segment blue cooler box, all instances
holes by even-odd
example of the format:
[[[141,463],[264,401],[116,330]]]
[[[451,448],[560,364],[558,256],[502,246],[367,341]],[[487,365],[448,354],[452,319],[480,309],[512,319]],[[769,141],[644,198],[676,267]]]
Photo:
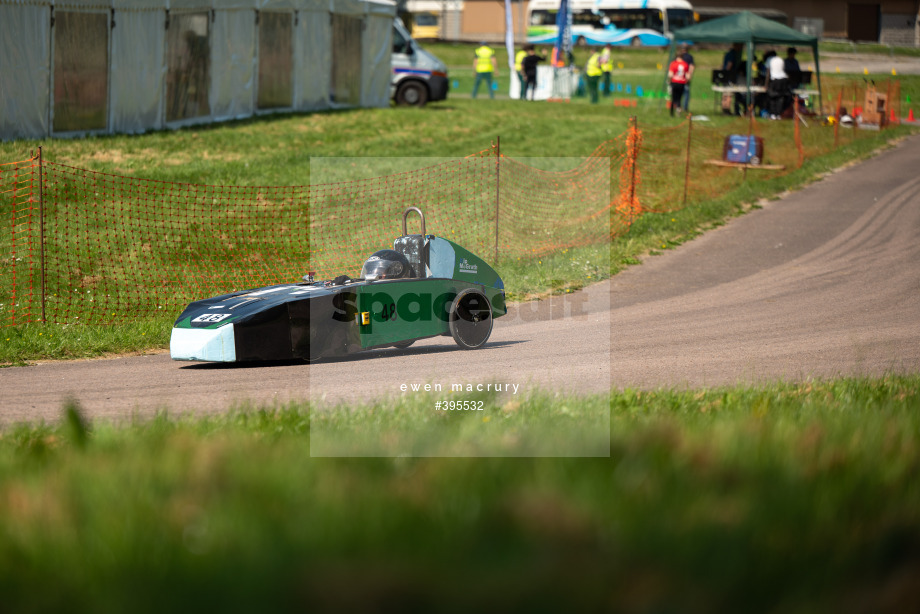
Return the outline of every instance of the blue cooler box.
[[[723,149],[723,159],[729,162],[745,164],[760,164],[763,159],[763,141],[762,137],[742,135],[730,135],[725,138]]]

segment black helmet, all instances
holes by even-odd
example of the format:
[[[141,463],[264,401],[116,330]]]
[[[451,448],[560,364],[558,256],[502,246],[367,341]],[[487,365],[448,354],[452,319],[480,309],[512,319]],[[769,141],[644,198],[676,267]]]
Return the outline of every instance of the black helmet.
[[[391,249],[384,249],[376,252],[367,259],[362,268],[361,277],[366,280],[391,279],[397,279],[411,276],[411,271],[409,263],[407,259],[403,254]]]

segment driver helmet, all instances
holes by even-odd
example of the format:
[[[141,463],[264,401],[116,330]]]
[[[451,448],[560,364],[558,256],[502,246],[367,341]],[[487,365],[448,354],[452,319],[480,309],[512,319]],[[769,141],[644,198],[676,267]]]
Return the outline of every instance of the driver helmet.
[[[361,277],[366,280],[395,279],[410,277],[411,273],[411,269],[408,260],[403,254],[391,249],[384,249],[376,252],[367,259],[362,268]]]

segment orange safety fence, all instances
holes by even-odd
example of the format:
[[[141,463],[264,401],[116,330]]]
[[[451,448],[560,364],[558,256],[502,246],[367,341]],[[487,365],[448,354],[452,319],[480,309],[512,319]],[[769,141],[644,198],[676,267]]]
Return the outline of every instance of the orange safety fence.
[[[825,80],[825,90],[829,103],[829,114],[838,118],[848,116],[852,118],[855,124],[881,128],[893,124],[900,124],[902,120],[901,83],[896,79],[877,81],[865,79],[857,81],[847,78],[830,77]],[[852,133],[854,139],[859,135]]]
[[[365,258],[401,234],[402,211],[411,206],[421,207],[426,216],[426,232],[449,238],[500,267],[506,259],[521,259],[578,246],[602,243],[622,234],[644,213],[666,213],[720,197],[754,176],[759,179],[793,171],[805,161],[856,139],[860,131],[804,111],[797,122],[739,118],[714,126],[688,119],[674,126],[646,128],[633,118],[627,131],[582,159],[515,160],[501,155],[499,143],[462,159],[409,160],[411,170],[356,174],[349,169],[364,159],[319,159],[332,165],[326,174],[319,163],[311,163],[311,185],[247,187],[194,185],[132,178],[43,161],[40,156],[0,165],[0,216],[6,229],[0,236],[0,326],[43,321],[61,323],[111,323],[178,312],[188,301],[226,292],[295,281],[312,271],[318,280],[344,274],[356,277]],[[732,134],[762,136],[764,147],[760,168],[722,165],[724,138]],[[839,118],[846,105],[866,99],[867,84],[831,81],[828,90],[830,116]],[[893,102],[887,108],[898,117],[900,86],[894,82],[875,87]],[[417,218],[410,217],[408,232],[419,233]]]
[[[641,178],[639,167],[639,157],[642,147],[642,135],[635,117],[630,120],[630,126],[627,132],[624,161],[620,166],[620,189],[617,199],[616,209],[618,217],[627,228],[642,214],[642,207],[638,195]],[[615,235],[612,231],[611,236]]]
[[[490,261],[529,256],[569,247],[605,242],[629,225],[612,220],[612,168],[621,163],[623,138],[605,143],[584,159],[571,161],[566,168],[545,170],[500,155],[497,145],[463,159],[436,159],[424,168],[368,178],[298,186],[235,187],[186,184],[131,178],[41,160],[41,152],[32,159],[0,166],[0,210],[10,232],[0,243],[6,266],[0,276],[9,282],[0,292],[0,326],[39,322],[104,324],[174,313],[192,300],[231,291],[299,280],[308,271],[320,279],[345,274],[355,277],[371,252],[390,246],[401,233],[401,214],[409,206],[419,206],[425,213],[428,233],[447,237]],[[408,232],[418,232],[417,219],[411,216]]]
[[[690,203],[716,198],[736,187],[746,180],[746,170],[741,167],[718,166],[714,164],[722,161],[726,137],[730,135],[749,135],[762,138],[760,122],[744,117],[739,117],[718,127],[714,127],[705,122],[685,119],[678,125],[642,129],[642,157],[640,163],[641,175],[637,188],[638,199],[642,206],[642,211],[660,213],[680,210]],[[787,148],[784,144],[775,143],[766,146],[776,154]]]
[[[813,99],[809,108],[799,103],[798,115],[794,120],[774,121],[764,118],[738,117],[715,127],[707,122],[687,119],[676,125],[641,129],[641,157],[637,165],[635,195],[641,212],[666,212],[679,210],[687,205],[717,198],[748,180],[773,177],[798,169],[808,160],[825,154],[860,137],[870,131],[901,123],[901,83],[893,79],[887,82],[854,81],[850,79],[830,79],[824,93],[828,99],[824,115],[817,113],[817,105]],[[729,135],[748,135],[763,138],[763,155],[756,166],[722,165],[724,142]],[[885,96],[886,120],[877,125],[862,121],[844,127],[828,118],[840,117],[839,107],[848,105],[862,115],[867,93],[871,87]],[[620,185],[630,185],[624,178]],[[855,99],[859,107],[852,106]]]
[[[9,234],[0,233],[0,280],[0,324],[14,323],[19,304],[30,305],[41,302],[42,286],[41,267],[32,265],[43,260],[43,256],[40,252],[40,242],[30,241],[29,237],[42,233],[41,220],[33,215],[33,206],[39,199],[37,192],[39,185],[38,176],[39,168],[35,159],[30,159],[0,164],[0,212],[7,223],[3,231],[9,230]]]

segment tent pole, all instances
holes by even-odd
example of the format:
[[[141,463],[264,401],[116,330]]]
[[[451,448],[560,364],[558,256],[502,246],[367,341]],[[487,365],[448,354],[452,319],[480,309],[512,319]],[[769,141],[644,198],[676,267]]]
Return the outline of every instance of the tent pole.
[[[815,71],[818,84],[819,106],[819,112],[822,117],[824,116],[823,105],[823,93],[820,68],[819,63],[818,44],[817,39],[813,45],[813,54],[815,62]]]
[[[747,43],[746,81],[747,94],[746,107],[746,113],[753,115],[753,98],[751,89],[752,85],[752,75],[751,77],[754,54],[754,46],[753,39],[749,39]]]

